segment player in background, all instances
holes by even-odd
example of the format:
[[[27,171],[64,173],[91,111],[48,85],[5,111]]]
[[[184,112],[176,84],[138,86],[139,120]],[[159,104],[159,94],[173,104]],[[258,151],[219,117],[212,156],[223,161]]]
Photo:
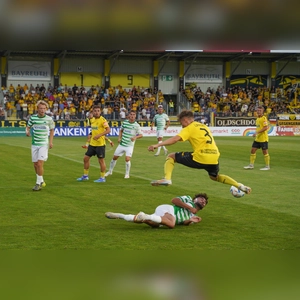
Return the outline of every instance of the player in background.
[[[194,121],[194,115],[192,111],[188,110],[183,110],[178,116],[178,120],[181,124],[183,128],[179,134],[166,140],[159,144],[152,145],[148,147],[148,151],[153,151],[160,146],[165,145],[171,145],[181,141],[189,141],[193,149],[193,152],[182,152],[170,153],[167,158],[164,167],[165,174],[163,179],[151,182],[152,186],[165,185],[171,185],[172,183],[171,179],[175,162],[179,163],[191,168],[202,169],[206,170],[210,178],[215,181],[232,186],[232,185],[248,194],[251,192],[251,188],[243,185],[227,175],[219,174],[219,159],[220,153],[209,128],[204,124]]]
[[[164,136],[164,130],[168,130],[167,129],[170,125],[170,121],[168,115],[163,112],[163,106],[161,105],[159,105],[157,111],[157,115],[156,113],[151,124],[151,130],[153,130],[153,128],[156,124],[157,135],[157,139],[159,144],[162,143],[162,140]],[[160,154],[161,148],[162,147],[158,147],[155,156],[157,156]],[[162,146],[164,150],[164,154],[166,155],[169,153],[168,152],[165,146]]]
[[[140,125],[136,121],[136,112],[132,110],[129,114],[127,119],[123,121],[120,129],[119,134],[118,140],[119,144],[115,151],[114,155],[111,161],[109,171],[105,175],[106,177],[112,174],[115,166],[119,157],[125,154],[125,179],[131,178],[130,177],[131,161],[130,161],[133,154],[134,146],[136,140],[143,137]]]
[[[90,119],[92,134],[89,146],[84,156],[84,169],[83,176],[77,179],[79,181],[84,181],[89,180],[88,174],[89,176],[90,158],[93,156],[97,155],[100,168],[100,178],[94,181],[100,183],[105,182],[105,172],[106,168],[105,161],[105,135],[110,133],[110,128],[106,119],[101,116],[101,107],[98,105],[93,106],[93,107],[93,118]]]
[[[83,148],[87,149],[90,143],[91,138],[92,134],[90,129],[88,136],[87,135],[87,139],[85,145],[82,145],[82,149]],[[90,120],[93,116],[92,110],[91,112],[88,112],[88,115],[86,119],[86,126],[89,127],[90,125]],[[109,142],[112,148],[114,145],[114,144],[109,138],[105,136],[105,140]]]
[[[264,156],[265,166],[266,167],[260,168],[260,170],[265,171],[270,170],[270,157],[268,151],[268,131],[269,127],[267,118],[264,115],[264,109],[261,105],[256,108],[257,113],[256,126],[256,132],[252,135],[255,139],[253,142],[250,154],[250,163],[249,165],[244,167],[244,169],[254,169],[254,163],[256,159],[256,152],[258,149],[262,149],[262,152]]]
[[[53,143],[54,131],[55,125],[53,119],[45,114],[48,108],[47,102],[41,100],[37,102],[37,114],[31,115],[27,123],[26,130],[26,135],[29,136],[31,135],[30,130],[32,133],[32,147],[31,145],[32,160],[34,167],[36,175],[36,183],[32,190],[35,191],[40,191],[41,187],[45,187],[46,185],[43,177],[44,173],[44,163],[48,157],[48,149],[53,147]]]
[[[173,228],[177,225],[189,225],[195,223],[199,223],[202,219],[198,216],[195,215],[206,206],[208,202],[208,197],[206,193],[199,193],[193,197],[184,195],[176,197],[171,200],[172,205],[168,204],[159,205],[155,210],[154,214],[145,214],[144,212],[140,212],[136,215],[108,212],[105,213],[105,216],[110,219],[123,219],[129,222],[144,223],[152,227],[162,227],[163,224],[169,228]]]

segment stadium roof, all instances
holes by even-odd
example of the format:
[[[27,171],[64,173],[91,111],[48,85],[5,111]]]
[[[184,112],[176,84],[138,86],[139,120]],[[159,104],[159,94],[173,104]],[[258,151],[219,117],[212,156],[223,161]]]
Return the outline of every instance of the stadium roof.
[[[251,61],[258,60],[271,62],[278,61],[299,61],[300,57],[300,50],[141,50],[70,50],[26,50],[21,51],[9,50],[0,50],[0,56],[10,59],[17,59],[21,57],[40,57],[55,58],[78,57],[100,57],[104,59],[114,59],[124,57],[128,57],[135,58],[142,57],[154,60],[181,60],[188,61],[192,60],[227,61],[242,61],[240,60]]]

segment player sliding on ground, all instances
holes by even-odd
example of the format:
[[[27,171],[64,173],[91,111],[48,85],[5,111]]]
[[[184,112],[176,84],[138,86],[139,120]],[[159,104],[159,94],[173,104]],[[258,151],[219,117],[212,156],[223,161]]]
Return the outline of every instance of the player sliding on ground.
[[[195,223],[199,223],[202,219],[198,216],[195,215],[206,206],[208,202],[208,197],[206,193],[199,193],[192,198],[191,196],[181,196],[173,198],[171,202],[173,205],[166,204],[160,205],[156,208],[154,213],[150,215],[140,212],[136,215],[108,212],[105,213],[105,216],[110,219],[124,219],[125,221],[139,223],[144,223],[152,227],[160,227],[164,225],[169,228],[173,228],[177,225],[189,225]]]
[[[202,169],[206,170],[210,178],[211,179],[218,182],[236,187],[247,194],[251,193],[251,188],[240,183],[227,175],[219,174],[219,159],[220,153],[209,128],[205,125],[194,120],[194,115],[192,111],[184,110],[178,116],[178,120],[181,124],[183,128],[177,135],[159,143],[148,147],[148,151],[153,151],[159,147],[166,145],[171,145],[176,143],[179,141],[189,141],[193,149],[193,152],[182,152],[170,153],[167,157],[164,167],[164,178],[160,180],[151,181],[152,186],[167,185],[171,185],[172,183],[171,179],[175,162],[179,163],[191,168]]]

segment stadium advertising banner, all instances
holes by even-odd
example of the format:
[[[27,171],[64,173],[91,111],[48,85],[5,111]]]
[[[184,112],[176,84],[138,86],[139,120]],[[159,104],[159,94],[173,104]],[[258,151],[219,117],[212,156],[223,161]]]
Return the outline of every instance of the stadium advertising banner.
[[[219,127],[220,125],[221,127],[228,126],[246,126],[244,127],[251,126],[256,126],[256,118],[252,117],[216,117],[215,120],[215,126]]]
[[[277,117],[277,124],[278,126],[287,125],[300,125],[300,114],[278,114]]]
[[[252,136],[256,131],[256,127],[213,127],[209,127],[214,137],[215,136]],[[268,133],[269,136],[275,136],[276,134],[276,126],[270,126]]]
[[[51,80],[51,62],[39,61],[8,61],[8,80],[47,80],[47,81]]]
[[[279,136],[300,136],[300,126],[277,126],[276,129],[276,135]]]
[[[0,127],[0,135],[2,138],[2,136],[6,137],[11,136],[26,136],[25,127]]]
[[[256,131],[256,127],[209,127],[211,131],[214,136],[252,136],[255,131]],[[57,137],[80,137],[87,136],[89,132],[89,127],[64,127],[56,126],[53,134]],[[282,126],[278,127],[274,126],[270,126],[268,133],[269,136],[278,136],[295,135],[300,136],[300,126]],[[0,136],[25,136],[25,127],[0,127]],[[165,137],[170,137],[176,135],[181,131],[182,127],[178,126],[170,126],[165,133]],[[151,130],[151,127],[146,126],[141,128],[144,137],[156,137],[156,129]],[[119,136],[120,127],[111,127],[111,132],[109,136],[115,137]]]
[[[69,120],[56,120],[55,123],[56,127],[78,127],[82,126],[83,127],[86,125],[84,120],[77,121]],[[27,121],[25,120],[1,120],[0,123],[0,128],[3,127],[26,127]],[[117,121],[116,123],[118,123]]]
[[[54,136],[64,136],[64,137],[68,136],[72,137],[87,136],[89,133],[89,128],[87,127],[56,127],[54,131]],[[157,133],[155,129],[151,130],[151,127],[141,127],[141,129],[143,136],[148,137],[156,137]],[[177,134],[181,131],[181,127],[169,127],[165,132],[165,136],[173,136]],[[120,127],[111,127],[111,133],[107,136],[114,137],[119,137]]]
[[[87,125],[86,124],[85,120],[56,120],[55,122],[55,126],[58,127],[84,127]],[[26,127],[27,121],[25,120],[3,120],[1,121],[0,122],[0,128],[3,127]],[[137,121],[141,127],[150,127],[152,122],[151,121],[143,120],[139,120]],[[122,122],[123,121],[114,121],[108,120],[109,126],[112,127],[120,127]],[[175,126],[180,125],[179,122],[175,122],[171,121],[171,124]]]
[[[256,132],[256,127],[209,127],[211,131],[214,136],[251,136]],[[65,127],[55,127],[55,136],[86,136],[89,132],[88,128],[84,127],[75,127],[71,128]],[[181,131],[182,127],[177,127],[170,126],[165,132],[165,137],[170,137],[176,135]],[[151,130],[151,127],[142,127],[141,129],[144,137],[156,137],[156,129]],[[120,127],[111,127],[111,132],[108,136],[116,137],[119,135]],[[268,132],[268,136],[276,136],[276,127],[271,126]]]
[[[209,83],[207,82],[216,83],[222,83],[223,79],[223,66],[221,65],[192,65],[188,71],[186,73],[185,78],[185,82],[200,83]]]

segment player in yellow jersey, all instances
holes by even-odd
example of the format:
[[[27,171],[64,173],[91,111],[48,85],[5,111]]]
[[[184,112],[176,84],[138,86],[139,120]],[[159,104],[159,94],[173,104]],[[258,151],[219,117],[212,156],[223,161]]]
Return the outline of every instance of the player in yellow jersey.
[[[83,160],[84,162],[84,175],[76,180],[81,181],[85,181],[89,179],[88,174],[89,174],[90,160],[91,157],[97,155],[100,168],[100,178],[93,182],[105,182],[105,173],[106,169],[105,160],[105,135],[110,133],[110,128],[106,119],[101,116],[101,110],[100,106],[96,105],[93,108],[93,117],[90,121],[92,133],[91,140],[86,153]]]
[[[179,163],[191,168],[202,169],[206,170],[210,178],[215,181],[232,186],[234,186],[248,194],[251,192],[251,188],[239,183],[227,175],[219,174],[219,159],[220,153],[209,128],[204,124],[194,121],[194,115],[192,111],[184,110],[178,116],[178,120],[181,124],[183,128],[177,135],[166,140],[161,143],[149,146],[147,150],[152,151],[161,146],[171,145],[176,143],[179,141],[189,141],[193,149],[193,152],[182,152],[170,153],[167,158],[164,167],[165,175],[163,179],[150,182],[153,186],[164,185],[168,185],[172,184],[171,178],[175,162]]]
[[[249,165],[244,167],[244,169],[254,169],[254,164],[256,157],[256,151],[261,148],[262,150],[263,156],[264,154],[265,167],[264,167],[259,170],[265,171],[270,170],[270,157],[268,151],[268,131],[269,127],[267,118],[264,115],[264,109],[262,106],[258,106],[256,110],[257,114],[256,125],[256,132],[252,136],[256,138],[255,139],[252,145],[250,156],[250,163]]]
[[[85,145],[82,145],[82,149],[83,148],[87,149],[90,143],[91,138],[92,136],[92,134],[91,129],[87,137],[87,139]],[[93,117],[93,113],[92,111],[88,113],[88,117],[86,119],[86,124],[89,128],[90,124],[90,119],[94,118]],[[114,144],[109,138],[105,136],[105,140],[109,142],[112,148],[114,145]]]

